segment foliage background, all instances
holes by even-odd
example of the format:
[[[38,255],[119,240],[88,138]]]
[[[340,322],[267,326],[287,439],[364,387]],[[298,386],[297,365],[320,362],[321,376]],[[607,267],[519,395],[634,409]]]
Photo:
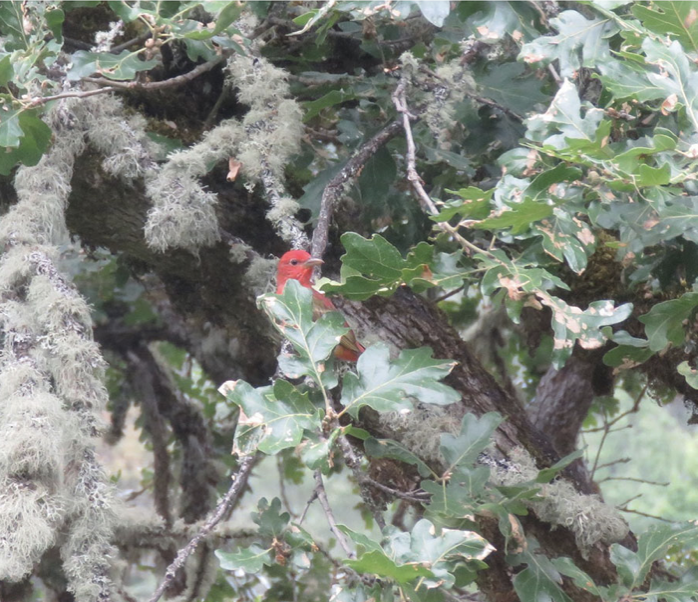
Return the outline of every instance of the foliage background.
[[[5,600],[216,600],[693,600],[697,593],[695,509],[696,320],[696,160],[698,156],[698,4],[691,2],[453,2],[0,2],[0,241],[0,313],[3,349],[0,358],[0,599]],[[309,292],[292,284],[280,296],[271,295],[277,257],[290,248],[308,248],[326,261],[318,286],[331,295],[368,349],[356,366],[338,365],[331,352],[346,327],[337,313],[313,322]]]

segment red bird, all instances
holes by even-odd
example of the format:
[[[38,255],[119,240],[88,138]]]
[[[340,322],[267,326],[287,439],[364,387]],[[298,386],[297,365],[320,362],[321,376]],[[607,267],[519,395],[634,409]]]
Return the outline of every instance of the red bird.
[[[277,276],[277,286],[276,293],[281,295],[288,280],[296,280],[304,287],[312,289],[313,299],[313,313],[314,319],[318,319],[323,314],[329,311],[336,311],[337,309],[329,298],[312,288],[313,269],[324,262],[317,258],[312,258],[310,254],[302,250],[294,250],[286,253],[281,257],[278,267]],[[341,360],[356,362],[359,356],[366,348],[357,341],[355,333],[351,330],[342,336],[339,343],[334,352],[335,356]]]

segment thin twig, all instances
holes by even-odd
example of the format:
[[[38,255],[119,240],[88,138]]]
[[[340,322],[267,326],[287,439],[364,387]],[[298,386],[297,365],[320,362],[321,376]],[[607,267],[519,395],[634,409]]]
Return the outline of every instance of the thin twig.
[[[331,220],[336,202],[344,192],[346,185],[357,177],[366,163],[377,151],[398,134],[402,126],[401,120],[395,120],[360,147],[348,161],[342,169],[326,186],[322,196],[318,221],[313,234],[311,248],[311,256],[321,258],[327,245]]]
[[[381,490],[397,498],[416,503],[424,503],[429,501],[430,495],[423,491],[405,492],[385,485],[369,477],[365,476],[361,478],[361,482]]]
[[[617,477],[609,476],[597,482],[599,484],[604,482],[613,480],[618,481],[629,481],[659,486],[665,487],[670,485],[670,482],[660,482],[630,477]]]
[[[279,481],[280,493],[281,499],[285,507],[291,516],[294,520],[297,516],[293,511],[287,496],[284,475],[284,469],[282,461],[282,458],[279,454],[277,457],[277,467],[279,475]]]
[[[76,91],[66,92],[50,96],[33,98],[27,105],[27,108],[32,108],[46,103],[55,100],[74,97],[77,98],[83,98],[108,92],[115,91],[115,87],[104,87],[99,89],[86,91]]]
[[[440,212],[435,204],[426,192],[421,178],[416,171],[416,149],[412,133],[410,121],[414,116],[410,114],[405,95],[407,80],[403,77],[392,95],[393,102],[398,112],[402,116],[401,120],[407,143],[407,153],[406,157],[407,169],[407,177],[419,200],[421,206],[428,214],[435,215]],[[456,228],[445,221],[437,224],[440,229],[448,233],[469,253],[475,252],[490,256],[494,254],[478,247],[460,235]]]
[[[457,294],[465,289],[467,285],[463,285],[446,293],[440,296],[432,301],[436,304],[447,299]]]
[[[308,511],[313,502],[318,498],[317,490],[313,490],[312,494],[308,500],[298,522],[299,526],[303,523],[306,517]]]
[[[617,508],[626,508],[628,504],[635,500],[640,498],[644,494],[640,493],[633,496],[617,506]]]
[[[255,462],[255,456],[248,456],[241,460],[239,469],[228,491],[199,532],[195,535],[187,545],[179,551],[174,561],[168,566],[164,578],[148,602],[157,602],[163,594],[178,572],[184,565],[189,556],[193,553],[199,544],[213,529],[226,513],[236,502],[247,482]]]
[[[317,493],[317,497],[325,513],[329,525],[332,532],[336,537],[338,542],[349,558],[355,558],[355,554],[352,550],[347,541],[344,534],[339,529],[335,518],[329,503],[324,486],[321,472],[319,470],[314,473],[316,484],[315,490]]]
[[[467,96],[472,99],[481,104],[487,105],[497,109],[519,123],[523,123],[523,117],[519,115],[510,109],[490,99],[473,94],[469,93],[466,93]]]
[[[630,509],[626,507],[621,507],[617,509],[623,512],[636,514],[641,516],[658,520],[669,523],[674,523],[677,521],[672,521],[668,519],[659,516],[646,513],[636,510]]]
[[[117,54],[135,44],[140,44],[144,42],[152,36],[152,32],[148,31],[136,37],[131,39],[111,48],[109,52],[113,54]]]
[[[380,508],[376,504],[373,499],[364,488],[363,485],[367,478],[364,474],[361,468],[361,462],[352,445],[344,435],[340,435],[338,439],[338,444],[342,452],[343,458],[345,463],[352,471],[361,489],[361,496],[364,502],[371,512],[377,524],[382,531],[385,527],[386,523]]]
[[[601,470],[601,469],[616,465],[617,464],[623,464],[627,463],[631,461],[631,458],[625,457],[626,458],[622,458],[606,463],[602,464],[597,467],[597,470]]]
[[[127,82],[115,81],[104,78],[98,78],[86,77],[82,79],[84,81],[101,86],[110,86],[114,88],[129,90],[155,90],[175,87],[186,84],[202,74],[210,70],[224,60],[225,56],[220,55],[196,67],[190,71],[182,75],[165,80],[156,82],[147,82],[131,81]]]

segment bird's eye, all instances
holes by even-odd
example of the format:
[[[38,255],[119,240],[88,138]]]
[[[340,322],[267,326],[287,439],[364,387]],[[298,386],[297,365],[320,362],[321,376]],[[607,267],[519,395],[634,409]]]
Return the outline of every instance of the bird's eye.
[[[295,259],[293,259],[290,261],[291,265],[297,265],[298,263],[299,262]]]

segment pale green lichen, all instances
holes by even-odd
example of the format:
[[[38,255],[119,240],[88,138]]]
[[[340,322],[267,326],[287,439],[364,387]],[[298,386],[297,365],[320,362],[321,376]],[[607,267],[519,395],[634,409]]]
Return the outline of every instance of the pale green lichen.
[[[18,201],[0,221],[0,240],[7,250],[0,260],[0,316],[4,333],[0,363],[0,499],[0,580],[18,581],[31,572],[45,551],[59,541],[69,588],[78,602],[92,602],[109,599],[113,593],[108,575],[113,517],[110,488],[94,457],[93,442],[107,397],[102,381],[103,360],[93,340],[89,308],[70,282],[57,270],[58,245],[67,242],[65,216],[75,157],[85,149],[83,121],[75,116],[90,110],[90,104],[71,100],[62,101],[47,114],[47,121],[54,131],[55,144],[36,166],[19,168],[15,180]]]
[[[227,62],[232,82],[238,89],[238,96],[241,101],[251,106],[241,123],[247,138],[236,158],[242,163],[241,171],[247,180],[246,184],[251,190],[257,182],[261,182],[272,208],[268,214],[268,218],[281,237],[293,248],[307,247],[308,241],[302,226],[295,217],[298,206],[285,195],[283,188],[284,168],[292,156],[299,151],[302,132],[302,112],[297,102],[291,98],[286,72],[274,66],[264,58],[236,55]]]
[[[200,247],[212,245],[220,239],[218,220],[215,211],[218,197],[207,189],[198,181],[214,163],[234,156],[243,137],[241,126],[234,120],[227,120],[208,133],[201,142],[186,150],[172,153],[158,173],[147,181],[146,190],[153,203],[145,228],[145,237],[150,246],[162,252],[169,248],[180,247],[196,252]]]
[[[570,482],[563,479],[557,479],[549,483],[540,485],[541,490],[537,497],[526,502],[541,520],[555,526],[563,526],[570,529],[575,535],[576,542],[583,554],[587,554],[596,543],[601,542],[609,544],[622,540],[628,533],[628,526],[616,509],[603,502],[599,496],[579,493]],[[539,471],[532,457],[523,448],[515,448],[510,453],[511,466],[500,466],[492,468],[491,481],[497,485],[515,486],[535,479]]]
[[[273,292],[274,288],[273,284],[278,263],[278,259],[270,259],[259,256],[255,256],[251,262],[243,277],[246,285],[249,289],[254,297],[269,292]]]

